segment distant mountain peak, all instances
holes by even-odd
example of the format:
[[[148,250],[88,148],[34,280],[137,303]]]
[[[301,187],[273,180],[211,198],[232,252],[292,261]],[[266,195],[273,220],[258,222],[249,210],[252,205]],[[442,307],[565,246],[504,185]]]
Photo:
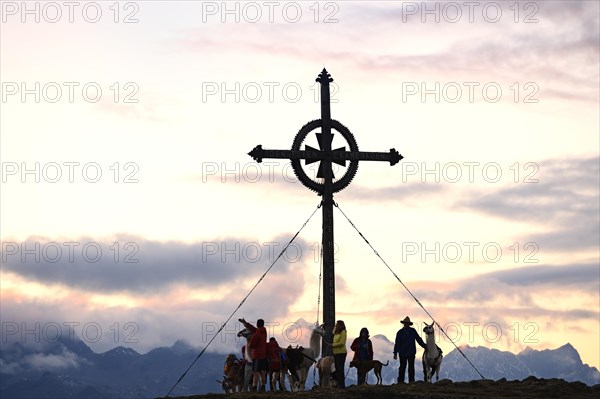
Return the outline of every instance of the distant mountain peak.
[[[535,351],[534,349],[529,346],[526,346],[522,351],[518,353],[518,355],[530,353],[530,352]]]
[[[581,363],[581,359],[579,354],[577,350],[569,343],[561,346],[555,349],[549,349],[537,350],[529,348],[529,351],[523,351],[518,355],[524,355],[526,356],[539,353],[544,354],[553,354],[558,355],[562,357],[568,358],[578,363]]]
[[[113,355],[132,356],[139,356],[140,354],[136,351],[134,349],[122,346],[119,346],[103,353],[102,355]]]
[[[184,354],[190,351],[194,350],[194,349],[187,340],[179,339],[175,341],[175,342],[170,348],[172,351],[178,354]]]
[[[187,340],[183,339],[179,339],[175,341],[175,343],[171,346],[174,347],[190,347],[191,349],[191,346]]]
[[[71,336],[73,337],[65,337],[61,336],[57,341],[61,344],[67,349],[72,352],[81,357],[90,358],[94,356],[95,354],[89,346],[82,340],[76,335]]]
[[[373,339],[375,338],[380,339],[386,342],[391,343],[393,342],[389,340],[386,336],[381,334],[377,334],[372,337]]]
[[[558,350],[568,350],[577,352],[575,348],[569,343],[566,343],[566,344],[558,348]]]
[[[313,323],[309,322],[303,318],[300,318],[296,320],[295,324],[299,325],[301,327],[311,328],[315,326],[315,325],[314,321]]]

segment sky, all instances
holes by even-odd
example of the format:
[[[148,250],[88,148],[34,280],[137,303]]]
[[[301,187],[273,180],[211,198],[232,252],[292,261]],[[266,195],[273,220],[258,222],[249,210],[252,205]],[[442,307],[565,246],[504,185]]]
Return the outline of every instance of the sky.
[[[2,181],[0,210],[2,342],[46,343],[74,333],[98,353],[123,344],[143,353],[157,346],[171,346],[178,338],[202,349],[320,203],[321,198],[298,182],[287,160],[254,161],[246,154],[258,144],[270,149],[289,149],[301,126],[320,117],[317,76],[324,67],[333,75],[331,115],[351,130],[361,150],[386,152],[393,147],[405,157],[398,165],[362,161],[350,186],[334,195],[336,203],[449,335],[438,342],[446,354],[456,345],[483,346],[517,353],[527,347],[543,351],[572,343],[585,363],[600,368],[599,3],[595,1],[402,2],[398,1],[266,2],[135,1],[131,2],[2,2],[0,37],[0,126]],[[318,308],[320,263],[321,213],[319,209],[208,350],[222,352],[239,350],[237,317],[263,318],[280,343],[308,344],[307,326],[323,320]],[[363,327],[393,339],[403,317],[410,316],[418,330],[430,319],[340,213],[335,209],[336,317],[345,321],[351,338]],[[334,135],[334,148],[347,146],[340,134]],[[376,351],[381,359],[390,358],[382,343]],[[317,146],[312,132],[304,144]],[[304,165],[309,176],[316,171],[314,165]]]

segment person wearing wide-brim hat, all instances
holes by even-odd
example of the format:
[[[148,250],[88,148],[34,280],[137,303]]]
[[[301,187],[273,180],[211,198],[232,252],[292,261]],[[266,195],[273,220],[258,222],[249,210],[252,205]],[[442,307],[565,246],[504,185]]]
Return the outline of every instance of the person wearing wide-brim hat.
[[[404,326],[397,333],[395,341],[394,352],[394,359],[400,358],[400,363],[398,379],[398,383],[404,383],[405,374],[407,363],[408,365],[408,376],[409,382],[414,382],[414,377],[415,373],[414,364],[416,353],[416,349],[415,340],[423,348],[427,348],[425,343],[414,328],[410,327],[413,324],[407,315],[401,322]]]

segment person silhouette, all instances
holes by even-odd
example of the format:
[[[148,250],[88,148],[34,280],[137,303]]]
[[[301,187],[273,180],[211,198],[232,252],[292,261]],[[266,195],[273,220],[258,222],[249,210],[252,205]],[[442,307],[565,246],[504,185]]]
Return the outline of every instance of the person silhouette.
[[[344,321],[338,320],[335,325],[333,332],[333,338],[332,347],[335,365],[335,378],[338,388],[345,388],[345,376],[344,372],[345,362],[347,355],[346,345],[347,335],[346,327]]]
[[[353,362],[356,362],[357,366],[357,374],[358,378],[357,385],[365,384],[366,378],[366,368],[362,366],[361,362],[373,360],[373,348],[371,340],[369,338],[369,332],[367,328],[363,327],[360,331],[360,335],[352,342],[351,348],[354,352]]]
[[[267,352],[267,334],[263,319],[258,319],[256,328],[245,320],[242,318],[238,320],[249,330],[253,333],[248,345],[252,353],[253,363],[253,381],[251,390],[255,392],[259,389],[261,391],[265,391],[266,375],[268,369]]]
[[[426,348],[426,344],[425,343],[414,328],[410,327],[413,324],[407,315],[401,322],[404,326],[397,333],[395,341],[394,352],[394,359],[400,358],[400,362],[398,379],[398,383],[404,383],[406,368],[408,362],[408,378],[409,382],[414,382],[415,378],[415,371],[414,364],[416,352],[415,340],[421,347]]]

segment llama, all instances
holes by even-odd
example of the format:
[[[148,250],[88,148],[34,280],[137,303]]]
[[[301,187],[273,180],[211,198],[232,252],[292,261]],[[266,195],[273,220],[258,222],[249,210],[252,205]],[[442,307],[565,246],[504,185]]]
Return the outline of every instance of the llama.
[[[247,328],[246,328],[238,332],[237,336],[246,338],[246,344],[244,350],[244,359],[246,362],[244,373],[244,377],[242,391],[246,392],[250,390],[252,375],[252,365],[253,361],[250,348],[249,349],[249,344],[252,334]]]
[[[316,362],[315,358],[321,355],[321,338],[324,333],[323,326],[321,325],[312,330],[309,343],[310,347],[308,348],[292,348],[290,344],[286,350],[286,356],[288,360],[288,368],[292,375],[294,382],[292,385],[292,391],[304,390],[308,374],[310,367]]]
[[[426,348],[422,358],[424,378],[426,382],[431,382],[435,372],[437,382],[439,379],[439,373],[443,359],[442,350],[435,344],[434,327],[434,322],[430,325],[426,325],[423,329],[427,336],[426,339]]]

